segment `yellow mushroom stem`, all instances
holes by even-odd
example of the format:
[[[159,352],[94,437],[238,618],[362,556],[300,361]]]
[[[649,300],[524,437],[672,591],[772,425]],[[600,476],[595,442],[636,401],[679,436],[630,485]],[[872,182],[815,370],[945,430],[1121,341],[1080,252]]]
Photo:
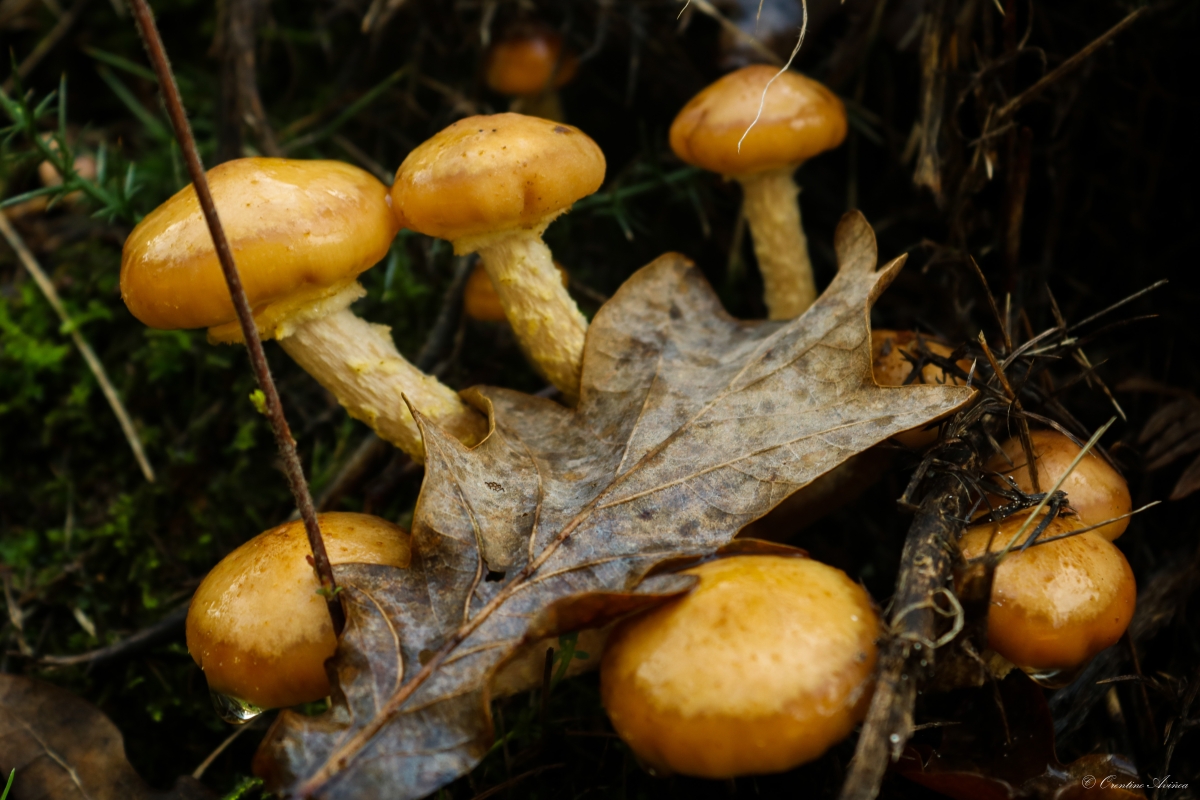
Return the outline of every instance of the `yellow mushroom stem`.
[[[588,323],[563,285],[561,274],[554,265],[550,250],[540,238],[546,224],[534,229],[517,229],[456,240],[454,244],[456,253],[477,252],[495,288],[501,305],[523,351],[541,375],[562,392],[567,403],[574,406],[579,396],[583,350]]]
[[[348,308],[351,302],[366,293],[355,283],[325,300],[297,311],[273,328],[273,335],[287,354],[335,397],[351,416],[369,425],[379,436],[409,454],[417,463],[424,460],[423,439],[403,395],[420,411],[465,444],[474,446],[487,434],[487,418],[468,405],[449,387],[413,366],[397,351],[388,327],[361,319]]]
[[[793,180],[795,165],[748,175],[735,176],[744,189],[744,212],[751,229],[755,253],[764,285],[764,296],[768,309],[768,318],[774,320],[791,319],[800,315],[816,301],[817,293],[807,246],[807,241],[802,227],[798,199],[799,188]]]

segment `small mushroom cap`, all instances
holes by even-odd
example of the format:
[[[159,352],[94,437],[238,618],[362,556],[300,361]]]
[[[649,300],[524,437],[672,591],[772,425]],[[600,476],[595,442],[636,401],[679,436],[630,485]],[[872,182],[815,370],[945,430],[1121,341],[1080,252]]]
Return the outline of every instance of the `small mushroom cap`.
[[[836,147],[844,140],[847,130],[846,114],[841,100],[822,84],[796,72],[786,71],[771,84],[758,121],[742,143],[739,153],[738,143],[756,117],[764,88],[778,70],[764,65],[751,65],[724,76],[693,97],[673,121],[669,136],[672,151],[684,162],[728,176],[746,175],[799,164],[817,154]]]
[[[1085,525],[1092,525],[1129,513],[1132,509],[1132,501],[1127,482],[1111,465],[1092,450],[1076,467],[1059,488],[1067,493],[1068,502]],[[1035,430],[1030,433],[1038,471],[1041,491],[1048,491],[1065,472],[1082,448],[1069,438],[1054,430]],[[1022,491],[1030,494],[1033,489],[1027,462],[1019,437],[1012,437],[1002,445],[1003,455],[998,454],[987,462],[986,469],[1010,476]],[[1122,535],[1130,523],[1127,518],[1096,529],[1096,533],[1111,541]]]
[[[549,89],[564,86],[573,78],[578,66],[578,60],[570,53],[564,54],[562,36],[545,25],[525,25],[514,28],[492,45],[487,54],[484,71],[485,82],[492,90],[505,95],[533,95]]]
[[[398,229],[385,187],[378,179],[356,167],[336,161],[311,161],[270,158],[244,158],[220,164],[208,172],[209,185],[252,309],[258,315],[265,307],[299,293],[343,286],[384,257]],[[121,266],[121,292],[130,311],[147,326],[166,329],[209,327],[236,320],[236,315],[196,193],[190,184],[144,218],[126,239]]]
[[[865,713],[869,701],[879,624],[867,593],[841,571],[810,559],[775,556],[739,556],[706,563],[687,571],[701,579],[692,593],[621,624],[612,634],[601,664],[601,696],[616,730],[642,762],[660,771],[714,778],[783,771],[816,758],[848,734]]]
[[[596,191],[603,181],[606,163],[603,154],[593,140],[574,126],[513,113],[474,117],[459,120],[413,150],[399,168],[391,192],[393,206],[402,226],[433,237],[453,240],[511,229],[539,229],[567,210],[577,200]]]
[[[912,383],[965,386],[965,381],[952,375],[948,377],[942,368],[932,363],[926,364],[922,369],[920,378],[909,379],[914,365],[905,355],[918,356],[921,341],[929,352],[944,357],[949,357],[954,349],[944,342],[931,336],[918,336],[913,332],[882,329],[872,329],[872,370],[876,383],[882,386],[902,386]],[[893,435],[894,440],[912,449],[921,450],[935,443],[938,436],[937,428],[923,427]],[[961,359],[957,365],[968,373],[972,363]]]
[[[464,312],[473,319],[485,322],[505,322],[507,318],[492,280],[481,262],[475,266],[464,287]],[[569,287],[569,275],[562,265],[554,260],[554,265],[559,272],[564,287]]]
[[[1022,552],[1013,549],[995,570],[988,619],[988,646],[1018,666],[1033,669],[1074,668],[1119,640],[1131,621],[1136,601],[1136,582],[1128,562],[1116,546],[1094,532],[1087,532],[1056,541],[1035,545]],[[969,560],[983,556],[994,526],[988,524],[967,529],[961,540],[963,555]],[[1001,522],[990,548],[993,553],[1002,550],[1024,522],[1027,514],[1019,513]],[[1039,539],[1055,537],[1083,527],[1077,518],[1057,517]],[[1030,535],[1036,523],[1023,536],[1021,542]]]
[[[311,553],[302,521],[293,521],[262,533],[230,553],[206,576],[192,599],[186,623],[187,647],[204,672],[210,689],[266,709],[313,701],[329,695],[330,687],[323,663],[334,654],[337,645],[324,598],[316,593],[321,586],[306,557]],[[318,515],[331,564],[366,563],[407,568],[411,556],[409,535],[405,530],[380,518],[357,513],[335,512]]]

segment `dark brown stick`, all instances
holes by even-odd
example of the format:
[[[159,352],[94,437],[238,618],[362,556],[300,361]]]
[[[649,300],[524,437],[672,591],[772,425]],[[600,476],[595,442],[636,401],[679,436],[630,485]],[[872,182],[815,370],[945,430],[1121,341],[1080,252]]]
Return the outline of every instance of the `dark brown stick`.
[[[239,320],[253,370],[264,396],[268,419],[273,430],[289,485],[304,523],[312,552],[313,565],[320,581],[335,630],[340,631],[345,621],[332,570],[320,531],[313,502],[279,396],[271,375],[249,304],[238,273],[230,246],[220,222],[195,142],[168,59],[151,10],[145,0],[130,0],[131,9],[159,82],[167,110],[213,240],[216,252]]]
[[[870,800],[877,795],[889,762],[898,758],[913,731],[913,710],[919,681],[932,673],[935,651],[930,645],[938,638],[937,628],[940,615],[933,607],[938,591],[947,588],[953,564],[954,542],[968,507],[969,498],[963,484],[951,474],[936,478],[922,502],[908,534],[901,558],[900,571],[890,624],[891,636],[883,651],[875,691],[839,800]]]

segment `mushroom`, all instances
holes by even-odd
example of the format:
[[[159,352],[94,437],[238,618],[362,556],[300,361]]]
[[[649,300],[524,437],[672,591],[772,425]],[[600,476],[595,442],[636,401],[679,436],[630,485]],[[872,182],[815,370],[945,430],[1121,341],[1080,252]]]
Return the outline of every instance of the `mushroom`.
[[[402,394],[418,409],[465,442],[473,445],[486,435],[486,418],[465,404],[453,390],[411,365],[398,353],[386,326],[370,324],[349,311],[349,304],[366,294],[355,278],[384,257],[398,229],[385,186],[367,172],[341,162],[248,158],[222,163],[207,175],[261,337],[278,339],[284,350],[347,408],[348,412],[418,460],[423,459],[423,441]],[[123,252],[120,283],[123,298],[132,314],[150,327],[165,329],[208,327],[211,342],[241,342],[241,330],[195,191],[189,185],[144,218],[127,238]]]
[[[320,583],[308,560],[310,551],[303,522],[297,519],[257,535],[221,560],[203,580],[190,603],[186,624],[187,649],[204,673],[222,715],[243,721],[269,709],[318,700],[329,695],[330,685],[323,663],[335,653],[337,641],[324,598],[319,595]],[[331,564],[364,563],[406,568],[411,558],[409,534],[403,529],[376,516],[335,511],[317,516]]]
[[[659,772],[718,778],[783,771],[816,758],[847,735],[865,714],[871,693],[879,623],[867,593],[840,570],[802,557],[752,555],[713,560],[684,572],[700,579],[691,593],[620,624],[609,638],[601,666],[601,697],[616,731],[644,764]]]
[[[1111,465],[1098,454],[1091,450],[1079,463],[1059,488],[1067,494],[1068,503],[1085,525],[1094,525],[1129,513],[1133,506],[1127,482]],[[1033,430],[1030,434],[1041,491],[1048,491],[1066,471],[1082,448],[1068,437],[1054,430]],[[1021,491],[1032,494],[1033,487],[1025,453],[1018,437],[1012,437],[1002,445],[1002,453],[992,457],[986,465],[986,469],[1005,475],[1013,480]],[[1096,533],[1111,541],[1122,535],[1130,523],[1127,516],[1096,529]]]
[[[907,331],[898,331],[875,328],[872,332],[872,370],[876,383],[881,386],[903,386],[913,383],[962,386],[967,382],[952,375],[948,376],[942,368],[932,363],[924,364],[919,376],[913,376],[913,358],[919,358],[922,349],[947,359],[952,355],[954,349],[941,340]],[[936,427],[929,427],[930,423],[924,427],[903,432],[890,438],[895,441],[914,450],[923,450],[936,442],[938,434]],[[965,372],[969,372],[972,363],[962,359],[957,364]]]
[[[1120,549],[1092,530],[1008,553],[995,569],[988,613],[987,631],[988,647],[1015,664],[1032,672],[1075,668],[1119,640],[1132,619],[1136,601],[1136,583],[1131,569]],[[996,525],[979,525],[964,532],[960,544],[964,558],[972,561],[1003,550],[1029,516],[1020,512]],[[1038,540],[1050,539],[1084,527],[1079,518],[1059,517],[1053,520]],[[1037,522],[1031,524],[1017,546],[1032,534]]]
[[[399,167],[392,190],[393,208],[402,225],[424,234],[450,240],[457,254],[478,252],[521,347],[538,371],[573,404],[578,399],[583,346],[588,323],[566,290],[541,235],[545,228],[579,199],[596,191],[604,179],[605,159],[597,144],[575,127],[512,113],[488,116],[473,116],[456,122],[413,150]]]
[[[95,181],[98,176],[98,162],[94,156],[86,153],[80,153],[74,157],[72,167],[79,178],[88,181]],[[38,175],[43,187],[57,187],[63,184],[64,179],[54,164],[47,160],[43,160],[38,167]],[[63,200],[68,203],[75,203],[83,198],[83,190],[77,190],[64,196]],[[46,137],[49,148],[57,154],[60,148],[57,140],[52,137]]]
[[[578,67],[578,61],[572,53],[564,51],[562,36],[545,24],[536,22],[523,22],[511,27],[491,45],[485,58],[484,77],[486,85],[495,92],[513,98],[507,110],[561,122],[564,117],[557,90],[571,81]]]
[[[473,319],[484,322],[503,322],[507,319],[495,288],[483,265],[479,263],[473,270],[464,287],[464,312]],[[564,287],[569,287],[569,275],[559,262],[554,261],[554,266],[560,273]]]
[[[671,148],[682,161],[740,181],[744,192],[744,212],[752,233],[755,252],[764,284],[764,297],[770,319],[790,319],[802,313],[816,300],[817,293],[800,216],[797,187],[792,176],[798,166],[816,154],[840,145],[848,128],[841,100],[819,82],[787,70],[771,84],[758,117],[763,90],[779,70],[765,65],[751,65],[724,76],[692,98],[674,120],[669,135]]]

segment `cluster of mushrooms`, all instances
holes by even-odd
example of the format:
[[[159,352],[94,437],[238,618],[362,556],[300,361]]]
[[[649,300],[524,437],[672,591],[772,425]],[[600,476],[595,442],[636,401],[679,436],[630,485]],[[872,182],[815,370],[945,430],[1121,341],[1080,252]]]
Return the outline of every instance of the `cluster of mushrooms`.
[[[262,338],[273,339],[355,417],[419,462],[425,453],[410,405],[470,446],[487,437],[487,419],[453,390],[400,356],[387,328],[356,317],[349,306],[365,293],[356,278],[383,258],[401,227],[450,241],[458,254],[478,253],[483,271],[468,287],[466,303],[479,316],[503,314],[527,358],[570,406],[577,402],[587,321],[573,300],[541,234],[552,221],[602,184],[606,161],[598,146],[580,130],[552,119],[510,112],[459,120],[408,154],[389,188],[360,168],[338,162],[248,158],[217,165],[207,176]],[[707,561],[686,571],[699,579],[692,592],[618,625],[608,638],[601,664],[602,696],[615,729],[644,763],[659,772],[718,778],[785,770],[818,757],[861,722],[871,695],[880,622],[869,594],[842,571],[800,556],[741,555]],[[680,113],[669,134],[679,158],[741,182],[770,318],[793,319],[817,298],[792,175],[803,160],[841,143],[847,128],[843,104],[822,85],[790,71],[775,79],[759,114],[760,97],[776,70],[754,65],[726,76],[697,95]],[[303,525],[294,521],[257,536],[220,561],[196,591],[187,620],[187,645],[214,693],[252,711],[319,700],[331,692],[325,664],[338,645],[308,554]],[[1124,528],[1121,522],[1007,554],[995,572],[987,637],[992,650],[1030,673],[1074,668],[1117,640],[1130,621],[1136,592],[1130,567],[1111,542]],[[121,273],[122,294],[132,314],[151,327],[171,329],[206,327],[212,342],[239,342],[241,332],[195,192],[189,185],[144,219],[126,240]],[[389,522],[361,513],[326,513],[318,517],[331,563],[410,564],[409,533]],[[1122,478],[1098,456],[1088,455],[1063,485],[1071,504],[1041,538],[1061,535],[1128,513],[1130,498]],[[917,344],[949,357],[949,346],[904,332],[874,331],[875,376],[884,385],[957,380],[932,365],[911,376]],[[1080,449],[1056,432],[1035,435],[1035,468],[1012,441],[989,467],[1028,493],[1033,467],[1043,483],[1056,481]],[[554,115],[553,87],[572,68],[560,50],[542,45],[541,78],[521,84],[493,63],[487,78],[511,87],[515,108]],[[961,541],[966,573],[1007,546],[1026,514],[968,529]],[[919,450],[936,440],[936,430],[901,433],[899,443]]]

